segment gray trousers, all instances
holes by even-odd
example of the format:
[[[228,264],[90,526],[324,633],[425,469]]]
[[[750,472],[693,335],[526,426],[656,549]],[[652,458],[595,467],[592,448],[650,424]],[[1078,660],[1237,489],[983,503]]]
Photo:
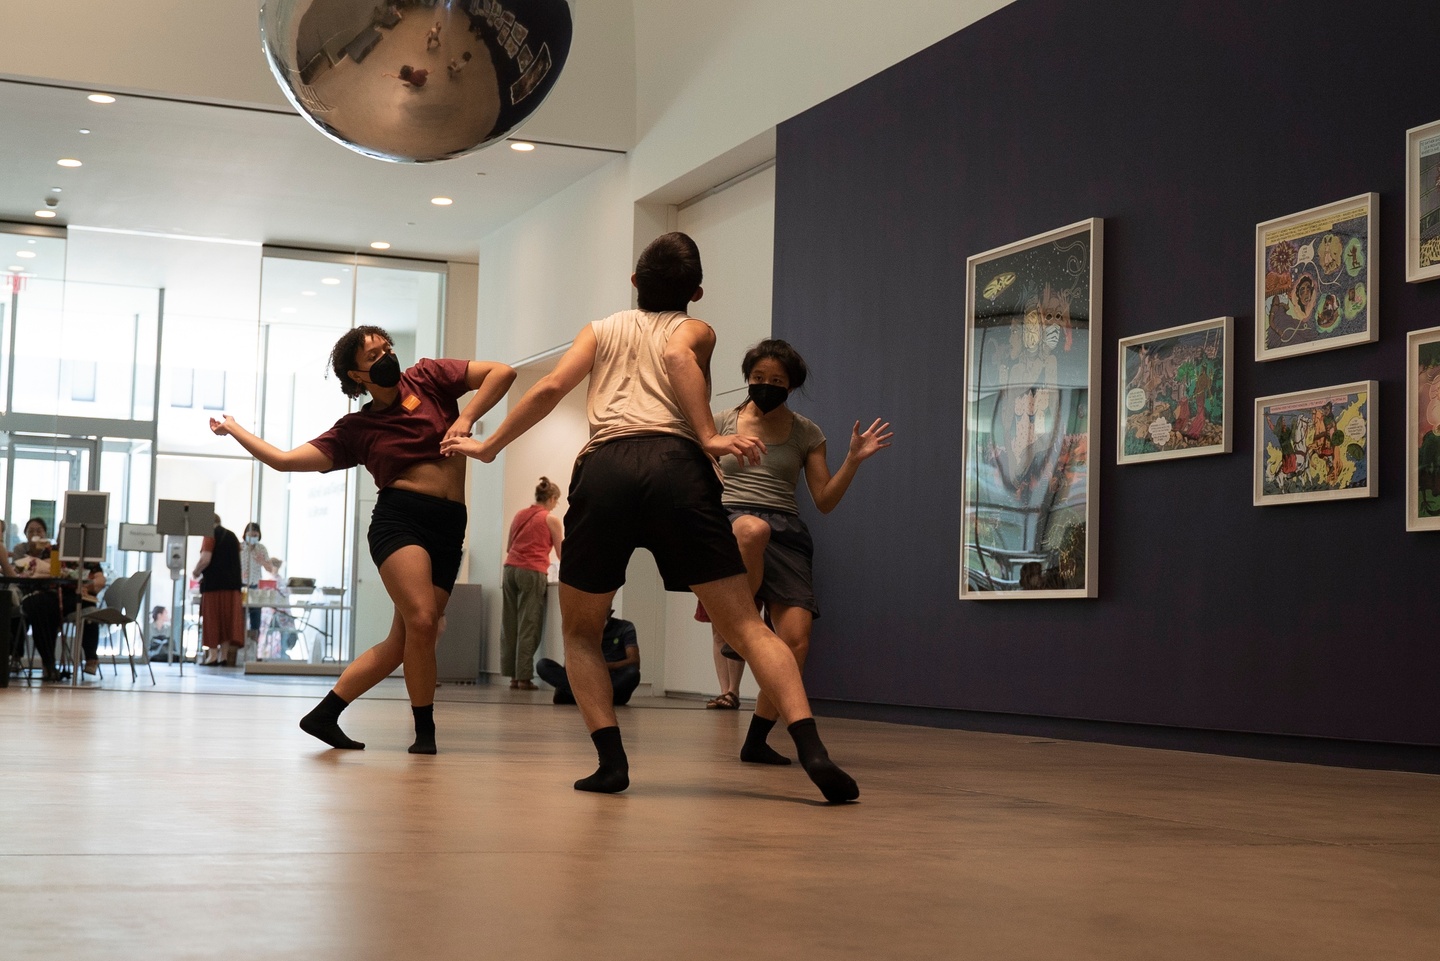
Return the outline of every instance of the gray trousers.
[[[540,644],[545,615],[547,576],[543,573],[507,565],[503,569],[502,592],[503,600],[502,611],[501,672],[515,680],[532,680],[534,672],[534,659]]]

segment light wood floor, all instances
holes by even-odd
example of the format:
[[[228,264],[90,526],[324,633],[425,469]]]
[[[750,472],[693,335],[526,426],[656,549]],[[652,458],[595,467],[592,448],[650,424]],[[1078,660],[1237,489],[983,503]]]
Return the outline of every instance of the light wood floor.
[[[861,804],[824,807],[799,768],[756,768],[733,760],[749,713],[704,711],[691,701],[646,701],[622,712],[634,786],[621,797],[575,793],[570,782],[593,769],[593,752],[573,708],[553,708],[546,697],[489,688],[443,688],[437,710],[441,755],[412,758],[404,688],[392,680],[345,712],[346,731],[370,745],[365,752],[325,751],[294,723],[329,686],[324,679],[245,678],[232,670],[178,680],[164,668],[160,688],[107,677],[100,689],[0,689],[0,959],[560,959],[1137,959],[1428,959],[1440,955],[1440,778],[821,719],[832,754],[860,780]]]

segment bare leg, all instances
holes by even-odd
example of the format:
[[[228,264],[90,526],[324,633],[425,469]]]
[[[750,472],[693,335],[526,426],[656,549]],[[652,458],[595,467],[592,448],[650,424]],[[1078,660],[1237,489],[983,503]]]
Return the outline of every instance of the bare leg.
[[[767,628],[754,608],[746,578],[740,574],[692,587],[719,630],[750,664],[757,680],[785,721],[799,751],[802,766],[827,799],[833,802],[853,800],[858,796],[858,788],[853,780],[831,760],[819,739],[795,658],[784,642]]]
[[[725,640],[712,625],[712,652],[720,694],[730,693],[738,697],[740,684],[744,671],[744,662],[724,657],[720,652]]]
[[[813,619],[812,613],[806,609],[789,605],[773,604],[770,608],[771,619],[777,634],[794,656],[797,667],[802,673],[807,658]],[[757,700],[755,714],[768,720],[776,720],[778,716],[777,707],[762,688]]]
[[[789,759],[769,746],[766,740],[777,719],[776,707],[762,689],[757,702],[745,742],[740,751],[740,760],[750,763],[785,765],[791,763]],[[813,614],[806,609],[789,605],[771,604],[770,613],[777,634],[791,651],[802,674],[808,651]]]
[[[363,746],[341,735],[335,721],[340,710],[389,675],[403,663],[405,667],[405,680],[415,718],[417,736],[411,753],[435,753],[433,715],[436,667],[435,642],[448,593],[432,585],[430,559],[424,549],[412,544],[393,553],[380,567],[381,577],[396,607],[388,637],[353,661],[340,676],[332,693],[341,701],[338,706],[331,705],[329,723],[314,710],[302,723],[302,728],[335,747]]]
[[[764,576],[764,553],[770,539],[771,531],[768,523],[758,517],[743,514],[736,517],[732,523],[732,530],[736,537],[746,569],[747,582],[752,596],[759,591]],[[740,683],[744,672],[744,662],[725,658],[721,653],[722,647],[727,641],[714,623],[712,618],[713,655],[721,695],[731,693],[738,700]]]
[[[613,706],[613,688],[601,651],[603,630],[615,593],[594,594],[581,591],[562,583],[560,587],[560,603],[568,679],[577,704],[597,750],[599,765],[592,775],[575,782],[576,790],[604,793],[617,793],[628,788],[628,760],[624,752]]]

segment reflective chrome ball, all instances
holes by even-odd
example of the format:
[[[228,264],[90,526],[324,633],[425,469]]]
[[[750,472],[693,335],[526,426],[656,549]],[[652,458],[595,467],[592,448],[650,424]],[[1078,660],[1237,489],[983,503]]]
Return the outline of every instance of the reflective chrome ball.
[[[568,57],[573,30],[572,0],[265,0],[261,10],[261,39],[266,58],[286,97],[321,133],[362,154],[393,162],[428,162],[457,157],[507,137],[528,120],[550,92]]]

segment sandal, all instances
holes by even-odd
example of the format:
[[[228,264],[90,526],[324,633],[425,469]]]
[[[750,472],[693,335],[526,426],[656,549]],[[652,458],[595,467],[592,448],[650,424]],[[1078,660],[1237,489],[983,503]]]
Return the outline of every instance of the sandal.
[[[740,705],[738,695],[732,692],[725,692],[706,702],[705,708],[709,709],[738,709]]]

